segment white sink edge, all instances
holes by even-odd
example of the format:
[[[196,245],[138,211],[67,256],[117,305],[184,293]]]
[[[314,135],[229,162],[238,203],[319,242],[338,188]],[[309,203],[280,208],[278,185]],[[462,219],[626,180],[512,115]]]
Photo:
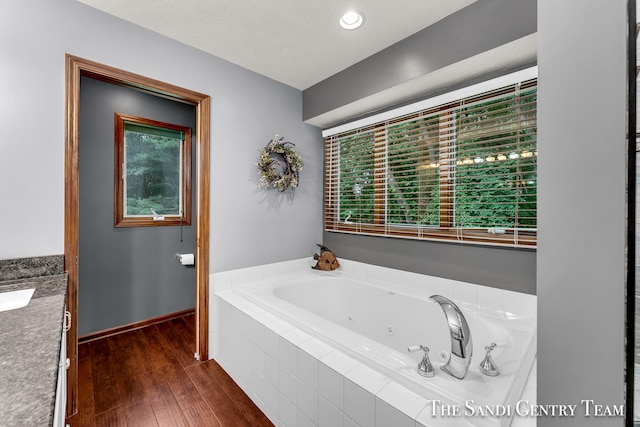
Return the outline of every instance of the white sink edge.
[[[12,310],[24,307],[28,305],[33,294],[36,288],[31,288],[29,289],[25,289],[13,291],[5,292],[0,292],[0,312]]]

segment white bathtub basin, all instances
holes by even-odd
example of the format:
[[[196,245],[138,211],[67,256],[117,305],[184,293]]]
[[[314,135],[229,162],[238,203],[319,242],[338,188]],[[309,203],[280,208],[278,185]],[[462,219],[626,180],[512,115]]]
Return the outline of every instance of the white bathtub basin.
[[[0,292],[0,312],[11,310],[27,306],[35,290],[34,287],[30,289],[26,289],[6,292]]]
[[[302,390],[314,390],[314,378],[328,378],[331,383],[319,393],[340,411],[362,425],[376,425],[369,415],[377,412],[377,400],[394,409],[407,424],[390,423],[382,412],[383,425],[508,427],[515,416],[513,409],[521,396],[536,355],[536,322],[532,298],[516,298],[506,291],[487,291],[480,286],[427,276],[413,277],[401,274],[398,279],[368,271],[363,280],[362,274],[348,274],[344,272],[316,272],[312,270],[271,276],[256,274],[254,280],[246,280],[247,274],[234,276],[231,288],[217,293],[220,317],[218,353],[216,357],[237,381],[254,381],[246,388],[279,417],[288,416],[295,425],[295,417],[280,407],[280,399],[271,386],[292,404],[300,400],[290,378],[281,373],[290,372],[306,385]],[[472,332],[474,348],[471,365],[463,381],[442,373],[438,368],[445,363],[452,346],[446,318],[438,305],[427,298],[433,294],[449,296],[460,306]],[[407,352],[407,346],[426,344],[431,350],[431,360],[437,374],[428,380],[415,372],[422,355]],[[490,377],[480,374],[479,365],[491,342],[498,344],[493,357],[500,370],[500,376]],[[464,413],[470,407],[475,410],[457,419],[434,412],[430,402],[441,402]],[[269,369],[258,362],[248,371],[245,355],[254,354],[254,348],[259,348],[258,354],[269,354]],[[366,411],[358,405],[340,408],[346,388],[349,384],[349,402],[369,402]],[[336,375],[307,374],[308,366],[326,367],[325,373],[335,371]],[[484,415],[478,409],[489,410],[508,408],[510,412],[504,415]],[[308,361],[308,357],[317,359],[300,371],[300,360]],[[309,410],[306,417],[317,417],[316,412]],[[307,351],[303,349],[308,343],[314,343]]]

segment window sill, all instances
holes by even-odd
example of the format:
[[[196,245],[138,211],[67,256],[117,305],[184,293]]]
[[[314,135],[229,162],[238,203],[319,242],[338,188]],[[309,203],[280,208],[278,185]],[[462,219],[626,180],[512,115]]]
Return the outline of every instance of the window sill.
[[[508,230],[503,234],[490,234],[487,229],[470,229],[442,228],[399,226],[381,226],[370,224],[342,224],[326,225],[324,231],[398,238],[404,238],[420,240],[439,241],[452,243],[475,244],[504,247],[537,249],[537,231],[527,231],[519,230],[516,235],[513,230]]]
[[[191,222],[189,218],[183,218],[182,221],[180,217],[164,217],[164,220],[153,219],[153,217],[143,217],[139,218],[124,218],[116,220],[114,225],[116,228],[139,227],[151,227],[174,226],[190,226]]]

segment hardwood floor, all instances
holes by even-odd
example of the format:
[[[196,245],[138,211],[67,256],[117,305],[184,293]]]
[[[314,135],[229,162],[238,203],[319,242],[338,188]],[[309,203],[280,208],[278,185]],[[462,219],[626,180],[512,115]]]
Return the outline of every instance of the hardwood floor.
[[[193,315],[183,317],[79,345],[79,412],[67,420],[71,427],[125,426],[130,427],[163,426],[213,426],[274,426],[214,360],[200,363],[193,359],[193,352],[195,336],[195,319]]]

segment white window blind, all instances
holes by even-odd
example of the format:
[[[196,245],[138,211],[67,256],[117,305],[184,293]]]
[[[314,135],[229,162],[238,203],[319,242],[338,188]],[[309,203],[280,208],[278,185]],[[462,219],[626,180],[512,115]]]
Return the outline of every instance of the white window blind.
[[[537,81],[532,79],[413,113],[342,132],[326,137],[325,182],[325,230],[332,231],[427,239],[451,240],[487,244],[536,247],[537,134],[536,115]]]

